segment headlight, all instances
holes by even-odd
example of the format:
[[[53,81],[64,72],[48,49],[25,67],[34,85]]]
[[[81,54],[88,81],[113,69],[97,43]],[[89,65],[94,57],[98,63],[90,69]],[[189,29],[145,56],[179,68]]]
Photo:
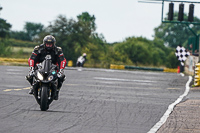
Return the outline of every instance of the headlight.
[[[48,81],[54,80],[53,79],[53,75],[52,75],[48,77]]]
[[[37,74],[37,76],[39,80],[43,80],[43,78],[42,73],[41,75],[39,71]]]

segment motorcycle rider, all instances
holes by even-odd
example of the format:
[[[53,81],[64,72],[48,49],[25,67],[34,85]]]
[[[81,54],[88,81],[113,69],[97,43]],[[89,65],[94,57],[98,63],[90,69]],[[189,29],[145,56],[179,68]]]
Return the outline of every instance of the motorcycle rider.
[[[85,63],[87,54],[86,53],[82,53],[84,54],[78,58],[77,61],[76,66],[78,66],[83,67],[84,63]]]
[[[36,64],[39,63],[43,62],[45,59],[46,55],[51,55],[51,57],[52,63],[57,65],[58,67],[59,65],[58,79],[58,83],[57,88],[56,95],[54,98],[54,100],[58,100],[59,92],[65,77],[64,73],[64,69],[66,65],[66,60],[62,51],[62,48],[55,45],[56,43],[56,39],[51,35],[46,35],[43,40],[43,44],[39,44],[41,45],[35,47],[28,61],[28,63],[30,67],[29,74],[26,78],[29,82],[31,84],[31,88],[30,89],[29,94],[33,94],[33,86],[32,88],[33,80],[33,74],[36,67]]]

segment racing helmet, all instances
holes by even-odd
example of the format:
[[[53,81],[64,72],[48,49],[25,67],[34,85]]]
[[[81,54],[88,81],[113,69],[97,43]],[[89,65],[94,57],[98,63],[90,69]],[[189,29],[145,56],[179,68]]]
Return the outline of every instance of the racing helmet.
[[[84,52],[82,56],[85,57],[88,55],[85,53]]]
[[[43,42],[45,49],[49,51],[50,50],[51,50],[55,47],[56,41],[56,40],[52,35],[48,35],[44,37]]]

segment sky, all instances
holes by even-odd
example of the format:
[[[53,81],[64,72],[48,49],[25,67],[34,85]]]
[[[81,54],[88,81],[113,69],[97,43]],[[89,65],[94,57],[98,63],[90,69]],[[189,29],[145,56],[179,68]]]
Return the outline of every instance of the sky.
[[[96,33],[103,34],[107,42],[111,43],[124,41],[128,37],[139,37],[141,36],[151,40],[153,39],[154,32],[154,28],[158,27],[161,23],[162,9],[162,4],[153,4],[137,2],[141,0],[0,0],[0,6],[4,8],[0,13],[0,18],[2,18],[12,25],[11,30],[18,31],[22,31],[24,26],[26,22],[40,23],[44,25],[44,26],[48,26],[50,22],[54,21],[59,15],[65,15],[69,19],[76,19],[78,15],[82,14],[82,12],[87,12],[91,15],[94,15],[96,19],[95,21],[97,28]],[[164,18],[167,12],[168,8],[168,3],[166,3],[164,7]],[[200,9],[199,4],[197,4],[198,10]],[[195,11],[195,15],[198,16],[196,9]],[[195,1],[200,1],[200,0],[192,0]],[[187,8],[185,11],[187,12]]]

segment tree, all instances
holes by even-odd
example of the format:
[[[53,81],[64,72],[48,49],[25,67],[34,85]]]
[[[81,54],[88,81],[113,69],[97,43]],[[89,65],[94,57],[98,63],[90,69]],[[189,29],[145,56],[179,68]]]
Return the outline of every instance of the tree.
[[[6,56],[11,54],[11,47],[9,47],[9,43],[8,39],[4,38],[5,39],[0,39],[0,56]]]
[[[43,25],[39,23],[26,22],[26,25],[25,23],[23,31],[11,31],[10,33],[10,37],[15,39],[27,41],[34,41],[38,39],[39,34],[43,32],[44,28],[44,25]]]
[[[152,65],[157,66],[166,65],[167,63],[170,64],[170,62],[167,62],[167,56],[171,51],[171,49],[167,47],[164,46],[164,42],[163,41],[159,39],[155,39],[152,41],[145,38],[140,37],[136,38],[134,37],[130,37],[125,40],[125,41],[120,43],[114,44],[114,53],[117,53],[114,55],[120,55],[116,57],[119,58],[122,62],[131,64],[130,63],[130,61],[136,65]],[[126,61],[124,58],[124,57],[128,58]]]
[[[24,30],[28,37],[30,41],[33,41],[35,37],[36,39],[38,35],[39,34],[43,31],[44,27],[45,26],[40,23],[38,23],[26,22],[25,27],[24,25]]]
[[[26,35],[28,34],[23,31],[10,31],[10,38],[13,38],[19,40],[30,41],[30,39],[28,35]]]
[[[11,24],[7,23],[5,19],[4,21],[4,19],[0,18],[0,56],[5,56],[10,54],[11,50],[11,48],[9,46],[9,40],[8,42],[9,33],[11,26]],[[2,8],[0,5],[0,10],[1,12]]]
[[[103,46],[105,41],[103,36],[96,33],[95,32],[96,26],[95,21],[95,17],[86,12],[85,12],[80,15],[77,16],[78,20],[77,21],[73,19],[67,19],[66,16],[62,15],[59,15],[56,20],[53,21],[45,30],[40,36],[44,33],[46,34],[50,33],[55,36],[57,40],[57,44],[62,47],[67,60],[71,60],[76,61],[77,57],[81,55],[84,50],[89,48],[88,45],[92,46],[93,49],[101,49],[99,45]]]
[[[171,51],[169,55],[167,56],[166,67],[171,68],[178,68],[176,67],[180,65],[180,61],[178,61],[177,57],[175,55],[175,51]]]
[[[86,46],[82,47],[81,52],[82,53],[87,53],[87,58],[89,63],[94,64],[94,67],[96,67],[96,64],[100,64],[102,66],[107,66],[106,62],[108,62],[105,59],[107,53],[109,52],[103,35],[102,34],[94,33],[93,33],[90,38],[90,40],[87,44]]]
[[[86,45],[89,40],[90,34],[88,34],[87,30],[88,28],[83,26],[83,24],[72,19],[67,19],[66,16],[60,15],[59,15],[57,19],[52,22],[46,29],[45,33],[50,33],[56,37],[57,43],[60,47],[61,46],[65,55],[67,60],[71,60],[76,61],[77,57],[80,56],[80,53],[76,53],[79,52],[82,50],[77,50],[77,48],[81,48],[80,49]]]
[[[5,20],[1,18],[0,19],[0,36],[1,38],[5,38],[9,36],[9,32],[11,27],[11,24],[7,23],[6,20]]]
[[[155,33],[155,38],[157,38],[162,39],[165,43],[166,44],[171,47],[175,48],[179,45],[185,44],[183,43],[188,40],[189,37],[194,36],[194,35],[189,29],[187,25],[178,23],[174,24],[175,23],[162,23],[161,25],[154,29]],[[192,30],[196,32],[196,33],[200,33],[200,27],[197,25],[190,25],[192,26]],[[174,15],[175,18],[173,19],[177,19],[178,15],[178,13],[177,11]],[[200,18],[199,20],[196,16],[195,18],[195,22],[200,22]],[[186,14],[184,14],[184,18],[187,18]],[[167,19],[166,17],[165,19]]]
[[[131,38],[127,38],[125,41],[114,46],[114,51],[117,52],[121,53],[122,56],[127,55],[132,62],[136,65],[142,64],[147,65],[152,63],[151,60],[152,62],[152,57],[151,50],[152,52],[150,45],[152,45],[152,44],[149,40],[142,38],[137,38],[133,37]]]
[[[92,32],[96,30],[96,28],[95,19],[96,19],[94,15],[91,16],[88,12],[83,12],[82,14],[77,16],[79,22],[83,22],[86,26],[87,24],[87,26]]]

